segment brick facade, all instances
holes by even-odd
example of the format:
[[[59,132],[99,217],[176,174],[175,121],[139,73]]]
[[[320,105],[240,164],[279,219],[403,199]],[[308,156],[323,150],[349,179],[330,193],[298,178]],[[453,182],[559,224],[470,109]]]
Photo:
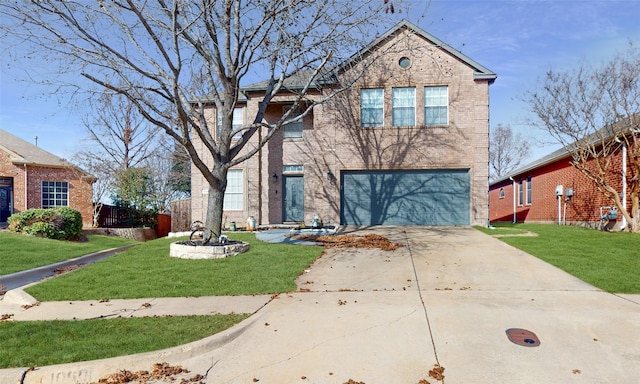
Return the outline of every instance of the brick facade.
[[[9,207],[9,213],[17,213],[29,209],[42,207],[42,181],[48,181],[67,182],[69,187],[68,192],[68,206],[77,210],[81,213],[84,227],[92,227],[92,186],[93,178],[82,171],[70,165],[66,167],[57,167],[27,163],[16,163],[8,152],[0,150],[0,179],[5,180],[5,190],[10,190]]]
[[[476,78],[477,69],[441,48],[440,42],[429,41],[424,35],[411,28],[400,28],[397,34],[375,47],[381,51],[390,53],[379,57],[360,80],[348,91],[328,103],[318,105],[303,119],[303,138],[284,138],[282,130],[276,133],[260,153],[242,164],[245,178],[245,203],[243,211],[224,211],[225,222],[234,221],[244,224],[249,216],[255,217],[260,224],[283,223],[282,182],[284,166],[302,165],[304,181],[304,219],[308,224],[316,214],[327,224],[340,224],[340,173],[351,170],[466,169],[470,171],[470,222],[474,225],[486,225],[488,221],[488,159],[489,85],[495,77],[483,79]],[[425,86],[447,86],[449,99],[449,124],[445,126],[424,126],[424,90]],[[392,127],[391,96],[393,87],[415,87],[416,125],[408,127]],[[360,124],[360,88],[384,88],[384,127],[362,128]],[[203,192],[208,186],[195,166],[192,170],[192,220],[205,220],[206,196]],[[287,96],[276,99],[266,110],[265,121],[275,121],[282,116]],[[245,92],[247,98],[245,116],[255,116],[262,92]],[[412,64],[407,68],[401,68],[397,63],[401,57],[409,57]],[[197,147],[201,154],[204,147],[200,142]],[[262,209],[257,204],[261,193]],[[257,139],[257,133],[252,139],[253,144]],[[215,113],[211,110],[212,122]],[[311,94],[311,98],[322,96]]]
[[[517,171],[512,175],[513,181],[506,179],[494,182],[490,186],[489,198],[490,206],[490,218],[491,222],[513,221],[514,207],[514,185],[515,187],[515,209],[517,222],[542,222],[586,225],[598,228],[602,223],[600,219],[600,212],[602,207],[614,206],[613,202],[600,193],[592,182],[577,169],[570,164],[571,158],[565,153],[557,156],[553,156],[547,161],[532,167],[524,167],[522,172]],[[622,192],[622,178],[620,169],[622,165],[621,152],[617,151],[611,158],[612,169],[617,171],[610,172],[608,181],[617,191]],[[563,194],[558,208],[558,199],[556,195],[556,188],[559,184],[563,186]],[[521,179],[524,192],[524,201],[520,205],[519,196],[519,187]],[[531,183],[531,203],[526,202],[527,183]],[[566,197],[567,188],[571,189],[574,194],[570,199]],[[627,193],[627,206],[630,210],[631,204],[629,193]],[[502,190],[505,197],[500,197]],[[622,220],[620,216],[617,225]],[[612,225],[617,223],[606,223]]]

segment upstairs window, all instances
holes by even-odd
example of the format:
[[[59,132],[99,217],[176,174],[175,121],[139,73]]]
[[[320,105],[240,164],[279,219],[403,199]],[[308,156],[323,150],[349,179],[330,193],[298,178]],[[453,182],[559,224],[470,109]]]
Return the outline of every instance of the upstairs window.
[[[435,86],[433,87],[425,87],[424,92],[424,98],[425,108],[424,113],[426,126],[443,125],[448,125],[448,86]]]
[[[227,173],[227,185],[224,196],[223,205],[223,210],[243,210],[243,170],[231,169]]]
[[[303,121],[302,117],[299,121],[287,124],[284,127],[284,138],[303,138]],[[296,109],[291,113],[290,118],[294,118],[301,115],[303,111],[300,107],[296,107]],[[290,107],[284,106],[283,111],[283,115]]]
[[[244,125],[243,112],[243,107],[236,107],[233,112],[232,129],[235,131],[239,129]],[[217,137],[220,137],[221,135],[222,115],[217,113]],[[233,135],[232,140],[237,141],[242,135],[241,131]]]
[[[392,88],[392,122],[393,126],[415,126],[415,88]]]
[[[69,188],[67,182],[49,181],[42,181],[42,208],[47,208],[64,207],[68,206],[68,194]]]
[[[505,192],[504,188],[500,188],[499,193],[499,197],[500,199],[504,199],[505,197]]]
[[[380,127],[384,125],[384,93],[383,89],[362,89],[360,97],[360,111],[361,127]]]

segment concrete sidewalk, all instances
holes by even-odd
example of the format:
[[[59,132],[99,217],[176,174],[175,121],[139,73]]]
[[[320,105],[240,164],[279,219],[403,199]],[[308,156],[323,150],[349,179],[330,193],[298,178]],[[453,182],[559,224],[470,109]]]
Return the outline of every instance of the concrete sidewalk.
[[[422,380],[437,383],[428,373],[437,363],[444,367],[445,383],[636,383],[640,365],[637,337],[640,333],[640,305],[637,295],[613,295],[605,293],[531,256],[470,228],[436,228],[390,227],[372,229],[405,246],[393,252],[357,249],[330,250],[298,279],[298,292],[270,297],[248,298],[248,309],[268,303],[247,320],[220,334],[177,348],[132,356],[38,368],[26,374],[24,383],[57,383],[96,382],[100,377],[122,370],[149,370],[152,364],[164,362],[185,367],[191,371],[186,377],[202,374],[206,383],[346,383],[349,379],[370,384],[415,384]],[[216,312],[224,308],[207,298],[165,300],[123,303],[127,314],[136,314],[167,305]],[[510,328],[524,328],[536,333],[542,343],[536,347],[519,346],[509,341],[504,332]],[[98,307],[117,306],[115,301],[107,303],[50,304],[62,308],[74,307],[76,316]],[[19,383],[24,369],[0,370],[0,383]],[[23,312],[51,310],[44,303]]]

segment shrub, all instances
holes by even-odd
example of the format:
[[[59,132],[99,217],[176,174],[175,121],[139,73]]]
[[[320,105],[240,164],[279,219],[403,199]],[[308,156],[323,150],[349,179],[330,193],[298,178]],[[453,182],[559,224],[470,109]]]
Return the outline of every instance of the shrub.
[[[77,210],[66,207],[43,209],[40,208],[27,210],[13,215],[8,218],[9,229],[16,232],[22,232],[31,235],[46,237],[51,239],[70,240],[81,238],[82,232],[82,219],[81,215]]]

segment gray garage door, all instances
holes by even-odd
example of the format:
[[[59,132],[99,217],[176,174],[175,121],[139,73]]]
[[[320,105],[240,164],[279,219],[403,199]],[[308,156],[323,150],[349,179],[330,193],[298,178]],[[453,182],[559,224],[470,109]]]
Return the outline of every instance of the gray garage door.
[[[420,170],[341,171],[341,224],[346,225],[432,225],[436,226],[453,225],[470,225],[470,177],[468,169]]]

